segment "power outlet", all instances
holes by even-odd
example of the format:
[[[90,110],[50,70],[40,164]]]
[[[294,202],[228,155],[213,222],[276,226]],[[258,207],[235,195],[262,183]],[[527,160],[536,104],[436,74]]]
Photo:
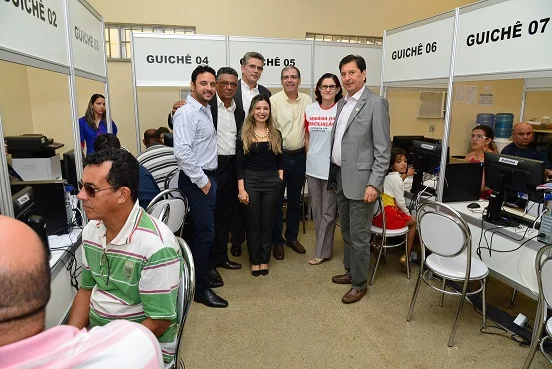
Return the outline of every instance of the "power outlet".
[[[435,132],[435,125],[429,125],[428,128],[429,128],[429,132],[431,133]]]

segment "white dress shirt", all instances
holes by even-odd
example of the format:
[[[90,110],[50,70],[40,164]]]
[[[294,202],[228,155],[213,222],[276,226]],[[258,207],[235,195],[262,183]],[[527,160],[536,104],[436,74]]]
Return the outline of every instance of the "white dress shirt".
[[[341,167],[341,144],[347,124],[349,120],[350,116],[366,87],[367,86],[363,86],[359,91],[352,96],[347,95],[344,99],[345,103],[337,120],[334,139],[332,153],[331,162]]]
[[[246,117],[248,114],[251,103],[252,98],[260,94],[258,87],[258,83],[254,88],[250,88],[242,79],[241,82],[241,86],[243,107]]]
[[[236,107],[234,100],[232,99],[230,108],[226,108],[223,102],[217,94],[218,118],[217,123],[217,139],[218,155],[235,155],[236,149],[236,142],[237,128],[234,114]]]

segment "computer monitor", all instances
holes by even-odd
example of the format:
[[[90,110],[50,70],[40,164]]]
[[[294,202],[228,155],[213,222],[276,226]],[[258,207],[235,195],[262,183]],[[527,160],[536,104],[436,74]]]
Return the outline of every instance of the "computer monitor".
[[[62,165],[63,173],[63,178],[73,187],[75,191],[78,191],[78,184],[75,154],[74,150],[69,150],[63,154],[63,167]]]
[[[545,163],[542,161],[533,160],[520,157],[497,154],[486,152],[484,155],[486,185],[492,190],[490,197],[485,220],[497,224],[505,223],[501,217],[501,210],[505,197],[506,191],[519,192],[527,194],[532,194],[536,192],[536,186],[544,183],[545,179]]]
[[[12,195],[12,199],[15,218],[25,223],[26,223],[30,215],[32,215],[34,203],[33,189],[29,186],[25,186],[20,190]]]
[[[415,172],[411,192],[415,194],[422,190],[423,173],[432,173],[440,166],[442,146],[436,143],[414,140],[412,147],[412,162]],[[447,164],[449,160],[449,154],[447,154]]]
[[[400,148],[404,150],[407,154],[407,159],[410,164],[412,161],[412,149],[413,141],[417,140],[418,141],[424,141],[424,136],[394,136],[392,142],[392,147],[396,148]]]

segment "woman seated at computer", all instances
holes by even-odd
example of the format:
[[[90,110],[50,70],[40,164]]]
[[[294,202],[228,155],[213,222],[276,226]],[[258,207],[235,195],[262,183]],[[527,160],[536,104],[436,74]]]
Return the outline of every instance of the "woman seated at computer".
[[[99,135],[107,133],[105,98],[102,94],[93,94],[90,99],[88,107],[85,115],[79,119],[80,136],[81,140],[81,147],[84,149],[86,145],[86,155],[91,154],[94,150],[94,142]],[[112,121],[112,133],[116,136],[118,130],[115,122]]]
[[[485,152],[498,153],[496,145],[494,142],[494,133],[491,127],[480,125],[472,129],[471,138],[471,148],[472,150],[464,159],[470,162],[477,162],[484,163],[484,156]],[[481,188],[481,198],[488,198],[491,191],[485,184],[485,178],[483,173]]]
[[[410,257],[410,255],[416,231],[416,221],[410,214],[406,206],[402,176],[408,172],[407,157],[405,151],[399,148],[392,148],[391,153],[391,159],[389,169],[384,181],[384,190],[382,194],[386,221],[386,229],[400,229],[405,227],[409,228],[407,239],[407,245],[408,255],[404,255],[400,257],[399,261],[402,271],[406,273],[406,257]],[[374,217],[373,222],[374,225],[381,228],[383,224],[383,215],[381,212]]]

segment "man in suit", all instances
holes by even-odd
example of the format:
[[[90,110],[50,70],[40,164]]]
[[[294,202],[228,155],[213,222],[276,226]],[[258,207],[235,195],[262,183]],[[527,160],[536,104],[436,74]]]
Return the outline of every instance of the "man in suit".
[[[219,280],[218,284],[222,286],[222,280],[216,271],[215,267],[221,267],[227,269],[240,269],[242,265],[229,260],[227,246],[230,233],[243,244],[245,237],[245,227],[242,212],[239,206],[236,165],[236,138],[240,131],[245,117],[244,111],[238,107],[234,99],[238,86],[238,74],[232,67],[222,67],[217,72],[216,97],[209,102],[215,128],[217,132],[217,145],[218,159],[217,178],[218,186],[215,210],[215,241],[211,254],[211,279]]]
[[[366,70],[366,62],[361,56],[349,55],[342,59],[339,65],[343,86],[348,94],[338,102],[337,115],[332,132],[330,182],[335,185],[344,247],[344,260],[345,274],[334,276],[331,281],[340,284],[351,284],[351,289],[342,298],[342,303],[353,303],[359,301],[366,294],[370,253],[370,230],[374,209],[374,203],[381,192],[390,161],[390,125],[387,100],[373,93],[365,86]]]

